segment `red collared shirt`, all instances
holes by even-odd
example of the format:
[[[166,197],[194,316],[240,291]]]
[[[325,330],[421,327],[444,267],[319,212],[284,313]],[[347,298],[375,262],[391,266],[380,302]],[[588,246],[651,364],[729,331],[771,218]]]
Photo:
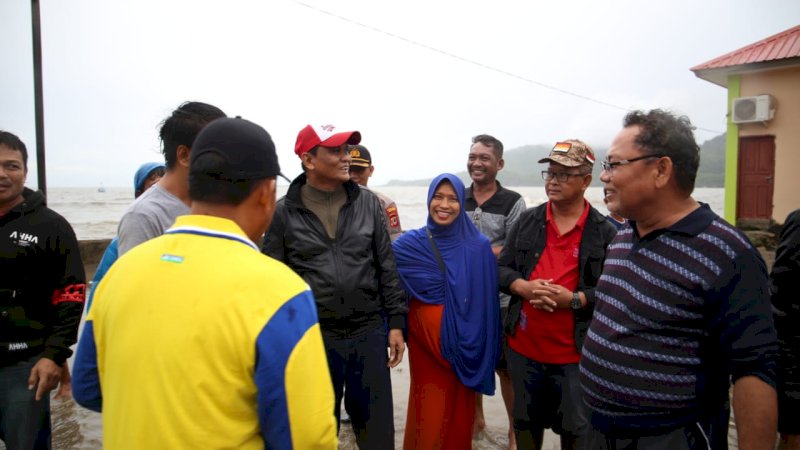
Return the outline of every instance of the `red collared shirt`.
[[[570,309],[558,309],[552,312],[533,308],[528,301],[524,300],[520,318],[514,335],[508,338],[509,347],[530,359],[546,364],[564,364],[579,363],[580,355],[576,349],[574,338],[574,312]],[[584,211],[572,229],[560,234],[552,214],[551,203],[546,204],[546,246],[529,279],[552,279],[552,283],[557,284],[571,291],[577,288],[579,276],[579,247],[590,208],[588,202],[584,199]]]

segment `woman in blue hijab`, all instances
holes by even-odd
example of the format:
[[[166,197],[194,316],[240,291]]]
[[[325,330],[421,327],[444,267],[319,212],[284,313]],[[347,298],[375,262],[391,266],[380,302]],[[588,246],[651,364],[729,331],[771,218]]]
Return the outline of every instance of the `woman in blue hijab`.
[[[500,326],[496,260],[492,252],[489,240],[479,232],[464,212],[464,184],[453,174],[442,174],[432,181],[428,193],[429,216],[425,227],[405,233],[393,245],[400,279],[410,298],[408,321],[408,341],[411,382],[404,449],[447,448],[458,449],[471,447],[476,392],[493,395],[495,390],[494,368],[499,356],[501,332]]]

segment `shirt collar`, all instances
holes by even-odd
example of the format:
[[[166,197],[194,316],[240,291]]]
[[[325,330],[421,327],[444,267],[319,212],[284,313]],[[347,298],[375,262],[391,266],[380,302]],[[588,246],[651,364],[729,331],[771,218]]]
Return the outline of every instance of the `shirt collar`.
[[[236,223],[229,219],[215,216],[201,215],[185,215],[177,217],[176,221],[170,229],[164,234],[194,234],[233,240],[237,241],[249,246],[258,251],[258,247],[253,243]]]
[[[473,194],[474,186],[474,182],[469,185],[470,186],[465,189],[465,198],[474,198]],[[490,199],[492,198],[500,192],[503,188],[501,184],[498,180],[494,180],[497,188],[495,192],[491,198]]]
[[[707,203],[700,202],[700,206],[673,224],[663,229],[653,231],[647,235],[657,236],[665,232],[669,232],[682,234],[690,236],[696,236],[703,232],[718,216],[712,211]],[[636,221],[630,219],[629,222],[634,231],[637,230],[636,226]],[[638,237],[638,232],[635,233]]]
[[[583,230],[589,215],[590,209],[590,205],[588,201],[584,197],[584,209],[581,215],[573,228],[578,228],[579,230]],[[546,222],[549,223],[554,220],[551,207],[551,202],[548,200],[546,208]],[[563,232],[562,231],[562,235],[567,233]],[[571,231],[570,229],[565,232]]]

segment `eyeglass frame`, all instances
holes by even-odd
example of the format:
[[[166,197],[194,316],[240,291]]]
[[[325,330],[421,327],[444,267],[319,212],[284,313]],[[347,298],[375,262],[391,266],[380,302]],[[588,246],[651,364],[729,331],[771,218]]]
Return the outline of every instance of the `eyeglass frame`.
[[[602,170],[612,174],[615,167],[627,165],[637,161],[652,158],[662,158],[666,156],[662,154],[656,154],[654,155],[644,155],[639,157],[623,160],[616,161],[612,162],[605,160],[600,161]]]
[[[554,172],[547,170],[541,172],[543,180],[547,182],[551,181],[555,179],[560,183],[564,183],[568,181],[572,177],[574,177],[590,175],[592,173],[578,173],[558,172]]]

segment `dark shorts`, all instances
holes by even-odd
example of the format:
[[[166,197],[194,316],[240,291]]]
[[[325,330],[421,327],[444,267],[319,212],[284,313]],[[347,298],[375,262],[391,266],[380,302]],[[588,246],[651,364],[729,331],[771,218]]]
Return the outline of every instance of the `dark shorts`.
[[[530,359],[508,348],[508,369],[515,395],[512,415],[516,434],[525,433],[539,434],[545,429],[550,428],[557,434],[574,437],[584,436],[590,427],[588,409],[583,401],[583,391],[580,384],[578,364],[544,364]]]

